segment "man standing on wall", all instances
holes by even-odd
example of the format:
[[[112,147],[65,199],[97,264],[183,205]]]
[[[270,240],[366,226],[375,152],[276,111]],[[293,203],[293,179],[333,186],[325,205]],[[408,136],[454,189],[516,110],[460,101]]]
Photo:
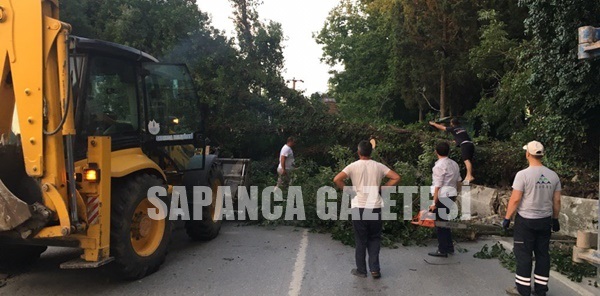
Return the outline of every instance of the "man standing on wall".
[[[353,226],[356,246],[355,252],[356,268],[351,270],[351,274],[360,277],[367,277],[366,260],[366,253],[368,250],[369,258],[369,269],[373,278],[381,278],[379,259],[379,254],[381,243],[382,226],[383,226],[381,209],[383,206],[383,201],[380,195],[380,188],[382,179],[386,177],[390,180],[383,186],[396,186],[400,181],[400,176],[395,172],[383,164],[370,159],[373,148],[370,142],[365,141],[361,141],[358,146],[358,152],[359,160],[349,165],[340,172],[333,180],[337,187],[348,193],[349,186],[345,188],[344,180],[350,178],[353,186],[350,195],[354,196],[351,201]]]
[[[295,162],[294,154],[292,148],[296,142],[294,137],[288,137],[286,144],[282,148],[280,152],[278,170],[277,168],[278,178],[277,187],[281,189],[286,188],[290,185],[291,179],[290,175],[294,168],[294,160]]]
[[[462,159],[465,164],[467,172],[465,178],[465,185],[468,185],[475,179],[473,175],[473,167],[472,163],[475,149],[475,147],[470,137],[467,133],[466,129],[460,126],[460,121],[456,118],[451,119],[451,127],[446,127],[440,124],[433,122],[429,122],[430,125],[440,130],[449,132],[454,136],[455,142],[457,147],[460,147],[461,151]]]
[[[513,190],[509,202],[505,218],[503,222],[503,228],[508,229],[511,217],[516,213],[514,228],[514,252],[517,263],[515,282],[517,284],[506,291],[509,295],[530,295],[532,291],[531,286],[532,252],[535,256],[534,285],[535,296],[545,295],[548,290],[548,284],[550,269],[550,261],[549,250],[551,230],[556,232],[560,230],[560,225],[558,220],[561,203],[560,199],[561,193],[561,184],[557,174],[543,165],[544,147],[540,142],[532,141],[522,148],[526,151],[526,158],[529,164],[528,168],[517,173],[513,185]]]

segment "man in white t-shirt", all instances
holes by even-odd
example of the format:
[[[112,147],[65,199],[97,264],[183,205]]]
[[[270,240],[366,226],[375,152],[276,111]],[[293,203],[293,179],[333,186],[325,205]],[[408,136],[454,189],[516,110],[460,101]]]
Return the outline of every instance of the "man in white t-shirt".
[[[379,193],[382,181],[385,176],[390,179],[384,186],[396,186],[400,181],[400,176],[395,172],[384,165],[371,159],[371,155],[373,148],[371,144],[366,141],[361,141],[358,146],[358,154],[360,159],[344,168],[334,179],[336,186],[346,192],[350,191],[353,197],[351,202],[352,208],[352,220],[356,247],[355,251],[356,269],[351,270],[352,274],[359,277],[367,277],[366,262],[366,250],[369,254],[369,269],[373,278],[381,278],[379,259],[379,255],[383,222],[381,216],[381,209],[383,206],[383,201]],[[352,182],[352,189],[345,187],[344,180],[349,178]]]
[[[278,173],[278,177],[277,188],[286,188],[290,185],[291,179],[290,175],[294,168],[294,154],[292,148],[295,144],[295,140],[293,137],[289,137],[286,144],[282,148],[280,152],[279,159],[279,163],[277,171]]]

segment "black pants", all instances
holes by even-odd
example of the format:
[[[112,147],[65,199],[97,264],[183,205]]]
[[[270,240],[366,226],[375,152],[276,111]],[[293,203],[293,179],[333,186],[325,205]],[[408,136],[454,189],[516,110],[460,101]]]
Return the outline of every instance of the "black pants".
[[[462,160],[465,161],[467,160],[472,161],[474,156],[475,148],[474,144],[470,142],[467,142],[460,145],[461,151]]]
[[[451,230],[450,228],[436,227],[438,242],[438,251],[442,253],[454,253],[454,247],[453,243]],[[439,214],[440,209],[446,212],[448,216],[443,216],[447,219],[451,210],[445,205],[442,202],[443,199],[455,201],[457,197],[450,197],[446,198],[438,198],[438,202],[436,204],[436,220],[441,221],[448,221]],[[445,201],[447,204],[451,204],[449,202]]]
[[[383,224],[381,217],[381,209],[367,209],[367,212],[372,211],[364,216],[365,208],[354,208],[352,211],[352,222],[354,231],[356,248],[355,251],[355,259],[358,272],[366,274],[367,273],[366,264],[366,256],[367,250],[369,255],[369,270],[372,272],[380,272],[379,254],[381,245],[382,228]],[[366,220],[372,218],[370,216],[374,216],[375,220]]]
[[[517,215],[514,226],[514,253],[517,261],[516,278],[515,278],[517,289],[521,295],[531,295],[531,289],[532,253],[535,254],[534,287],[536,294],[543,295],[548,291],[548,284],[550,268],[550,262],[549,249],[552,221],[550,217],[539,219],[527,219]]]

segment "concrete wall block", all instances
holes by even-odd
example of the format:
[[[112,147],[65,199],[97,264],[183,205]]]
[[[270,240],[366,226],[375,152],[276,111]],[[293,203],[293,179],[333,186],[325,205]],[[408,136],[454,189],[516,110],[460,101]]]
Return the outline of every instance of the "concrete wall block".
[[[567,196],[561,196],[561,210],[559,218],[561,226],[561,230],[559,233],[573,237],[577,237],[577,231],[591,231],[598,232],[598,200],[593,200]]]
[[[559,234],[573,237],[577,237],[577,231],[587,231],[598,232],[598,200],[585,199],[567,196],[561,196],[561,210],[559,218],[561,226],[561,230]],[[511,190],[498,190],[481,186],[472,185],[470,189],[470,195],[471,215],[476,219],[483,219],[496,215],[502,218],[505,216],[509,198],[511,194]]]
[[[502,190],[498,192],[498,197],[495,210],[498,215],[503,218],[506,216],[507,206],[508,208],[508,202],[510,198],[512,191]]]
[[[483,218],[496,214],[494,208],[497,202],[498,192],[496,189],[489,188],[475,185],[476,186],[471,186],[470,192],[471,198],[471,212],[472,216],[477,216]]]

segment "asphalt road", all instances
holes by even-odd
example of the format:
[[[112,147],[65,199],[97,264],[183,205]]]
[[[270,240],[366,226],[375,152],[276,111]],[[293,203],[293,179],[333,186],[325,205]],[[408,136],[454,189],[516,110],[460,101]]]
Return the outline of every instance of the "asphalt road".
[[[431,247],[401,247],[397,249],[382,248],[381,257],[383,278],[377,280],[370,278],[358,278],[349,274],[353,264],[354,249],[333,240],[326,234],[317,234],[291,227],[278,227],[274,229],[254,226],[239,226],[233,223],[225,223],[218,238],[208,243],[192,243],[182,230],[175,231],[168,259],[157,273],[138,281],[126,282],[115,279],[107,268],[92,270],[59,270],[60,263],[77,257],[77,251],[70,249],[51,248],[44,254],[39,262],[26,270],[9,271],[12,275],[0,289],[0,295],[248,295],[505,295],[504,290],[514,283],[514,275],[502,267],[496,259],[488,260],[474,259],[473,255],[486,243],[493,245],[494,241],[481,241],[474,243],[461,243],[460,247],[467,249],[467,253],[459,253],[447,259],[430,257],[425,254],[434,249],[432,240]],[[561,283],[550,280],[550,295],[577,295],[573,290]]]

